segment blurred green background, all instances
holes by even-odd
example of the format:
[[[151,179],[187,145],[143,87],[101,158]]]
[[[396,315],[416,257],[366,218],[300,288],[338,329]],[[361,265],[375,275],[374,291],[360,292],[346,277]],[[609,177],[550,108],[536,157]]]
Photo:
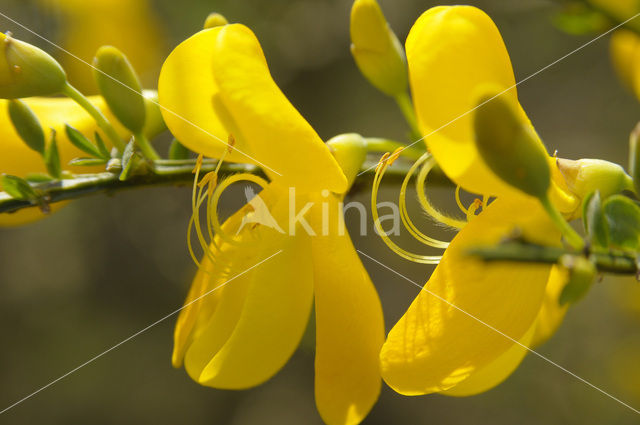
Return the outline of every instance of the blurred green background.
[[[45,220],[23,228],[0,229],[0,405],[1,410],[180,307],[195,270],[186,250],[186,231],[190,210],[190,192],[184,188],[162,188],[81,199]],[[134,2],[118,0],[3,0],[0,11],[89,61],[98,44],[111,43],[120,46],[138,66],[147,86],[153,89],[162,61],[175,45],[199,29],[208,13],[214,10],[252,27],[262,42],[275,80],[324,139],[346,131],[402,139],[407,129],[393,102],[375,91],[359,74],[349,54],[349,0],[238,1],[151,0],[149,10],[128,11]],[[202,388],[170,365],[174,316],[147,331],[0,416],[0,424],[96,424],[320,424],[313,397],[313,349],[303,347],[274,379],[255,389],[239,392]],[[402,397],[384,386],[380,400],[364,423],[451,424],[603,424],[640,423],[635,413],[538,357],[530,354],[513,376],[497,388],[482,395],[463,399],[440,396]],[[611,68],[607,36],[519,86],[520,100],[549,149],[566,158],[597,157],[626,164],[628,134],[640,117],[640,107],[636,99],[622,88]],[[558,333],[538,352],[638,409],[640,404],[640,287],[632,278],[605,277],[567,316]],[[500,28],[512,58],[517,80],[524,78],[593,38],[566,35],[551,24],[558,4],[543,0],[497,1],[468,2],[487,11]],[[417,294],[418,288],[363,258],[380,293],[389,329]],[[376,236],[361,237],[353,231],[354,245],[417,282],[425,282],[433,268],[407,262],[391,253]],[[419,13],[441,2],[409,0],[380,0],[383,10],[402,41]],[[73,69],[72,82],[91,91],[90,69],[0,16],[0,27],[48,51]],[[240,196],[225,196],[225,215],[241,204]],[[437,189],[433,191],[443,205],[451,201],[452,190]],[[385,188],[381,200],[395,200],[398,188]],[[369,203],[366,188],[347,199]],[[417,209],[413,207],[414,220],[428,227]],[[356,217],[349,215],[346,220],[357,230]],[[398,242],[418,249],[404,236]],[[75,35],[72,45],[64,44],[70,33]],[[158,146],[166,152],[166,139]]]

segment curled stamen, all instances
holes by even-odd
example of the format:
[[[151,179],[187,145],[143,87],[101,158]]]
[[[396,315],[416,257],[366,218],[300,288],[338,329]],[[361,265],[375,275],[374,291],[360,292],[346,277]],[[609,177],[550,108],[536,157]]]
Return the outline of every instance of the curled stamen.
[[[460,198],[460,192],[461,186],[457,184],[455,191],[455,200],[460,210],[466,215],[468,214],[468,210],[463,204]]]
[[[449,244],[448,242],[438,240],[430,237],[424,234],[414,225],[409,216],[406,205],[406,193],[408,184],[410,180],[415,172],[429,156],[429,154],[425,154],[415,162],[408,172],[403,182],[401,187],[399,200],[400,214],[401,219],[405,227],[413,237],[423,243],[436,248],[447,248]]]
[[[386,154],[381,160],[377,168],[373,183],[371,203],[372,214],[374,219],[374,225],[378,233],[387,246],[398,255],[408,260],[419,263],[426,264],[438,264],[442,256],[430,256],[414,254],[401,248],[393,242],[382,228],[378,214],[377,207],[377,197],[380,183],[384,174],[389,166],[387,159],[390,154]]]
[[[472,220],[475,216],[476,211],[482,206],[484,210],[484,201],[483,201],[479,199],[477,197],[469,207],[467,213],[467,220],[468,222]]]
[[[420,203],[425,212],[438,222],[454,228],[460,229],[466,225],[466,221],[454,218],[438,211],[429,201],[426,195],[425,188],[425,182],[428,176],[428,174],[436,164],[435,160],[430,155],[426,160],[416,180],[416,189]]]
[[[229,235],[222,229],[217,212],[218,203],[221,196],[225,189],[232,184],[241,181],[248,181],[256,184],[263,189],[269,184],[265,179],[255,175],[247,173],[240,173],[232,176],[222,181],[216,188],[210,200],[207,217],[207,220],[210,224],[217,235],[227,242],[233,244],[238,244],[238,241],[234,237]]]

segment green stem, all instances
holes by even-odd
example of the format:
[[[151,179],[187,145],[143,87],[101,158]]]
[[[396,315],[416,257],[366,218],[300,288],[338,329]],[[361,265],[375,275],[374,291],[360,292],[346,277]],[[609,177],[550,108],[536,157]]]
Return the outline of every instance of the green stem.
[[[584,248],[584,241],[580,235],[572,228],[562,215],[547,197],[543,199],[539,199],[546,212],[562,233],[569,244],[572,248],[579,251]]]
[[[421,133],[417,121],[413,104],[407,92],[403,92],[394,97],[394,98],[401,111],[410,127],[412,134],[415,138],[421,138]]]
[[[478,257],[485,261],[492,262],[519,262],[553,264],[557,264],[563,255],[585,255],[585,253],[558,247],[541,246],[518,242],[509,242],[491,247],[475,247],[469,250],[466,254]],[[632,275],[637,275],[639,268],[638,260],[632,253],[616,252],[592,252],[587,254],[591,261],[592,260],[600,272],[605,272]]]
[[[134,135],[134,139],[136,144],[147,159],[156,160],[162,159],[152,146],[149,141],[143,133],[140,132]]]
[[[389,152],[391,153],[398,149],[402,148],[400,155],[413,160],[419,159],[426,151],[421,149],[424,145],[420,144],[418,147],[412,146],[408,146],[400,142],[382,138],[365,138],[367,148],[369,152]]]
[[[98,108],[89,101],[83,94],[70,84],[68,82],[62,92],[62,93],[72,99],[88,112],[109,139],[121,154],[124,150],[125,145],[111,124]]]
[[[67,200],[75,199],[99,193],[113,193],[126,189],[171,185],[175,186],[188,185],[192,183],[194,178],[192,171],[196,164],[196,160],[161,160],[152,162],[150,169],[146,174],[133,175],[124,181],[119,180],[117,173],[104,172],[97,174],[82,174],[69,179],[42,183],[32,183],[31,186],[39,196],[39,200],[33,201],[16,199],[4,192],[0,192],[0,213],[9,213],[36,206],[40,203],[45,205]],[[235,173],[250,173],[266,177],[262,171],[256,165],[228,163],[224,162],[219,169],[220,178]],[[385,184],[401,184],[409,168],[406,164],[398,163],[388,170],[385,176]],[[361,168],[363,172],[358,179],[359,185],[350,192],[368,189],[375,172],[375,162],[367,161]],[[217,161],[204,160],[201,169],[201,176],[216,169]],[[447,179],[441,178],[442,184],[447,184]]]

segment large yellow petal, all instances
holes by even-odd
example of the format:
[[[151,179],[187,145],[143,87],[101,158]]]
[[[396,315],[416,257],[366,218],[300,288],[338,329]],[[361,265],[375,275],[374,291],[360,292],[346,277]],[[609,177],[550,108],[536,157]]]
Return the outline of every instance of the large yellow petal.
[[[318,410],[325,423],[332,425],[357,424],[363,420],[378,398],[381,385],[379,365],[379,352],[384,339],[384,324],[381,306],[375,289],[354,248],[348,233],[340,234],[337,228],[342,212],[335,196],[326,201],[329,209],[327,235],[320,234],[312,238],[316,313],[316,327],[315,396]],[[320,206],[313,210],[313,225],[318,229],[321,222]]]
[[[465,380],[453,387],[441,393],[445,395],[460,397],[465,397],[481,393],[489,390],[500,384],[510,376],[520,364],[527,353],[536,328],[536,323],[534,323],[521,339],[492,362],[472,374]]]
[[[230,279],[237,280],[236,275],[242,272],[253,264],[246,264],[246,259],[253,259],[257,246],[254,242],[254,236],[246,229],[237,238],[239,245],[233,245],[226,242],[217,234],[214,238],[214,243],[209,247],[215,258],[215,264],[209,255],[204,255],[197,273],[191,286],[183,307],[178,317],[174,333],[174,348],[172,356],[172,362],[175,368],[181,366],[186,351],[192,343],[204,330],[216,311],[227,283]],[[246,205],[228,218],[222,225],[222,230],[229,235],[237,233],[248,210]],[[268,206],[273,204],[276,194],[271,185],[258,193]],[[218,349],[212,350],[210,345],[203,352],[203,359],[201,363],[209,361]],[[226,297],[231,299],[236,292],[230,290]],[[239,254],[245,248],[248,255]],[[221,329],[216,325],[213,331]],[[234,320],[226,320],[234,324]],[[244,299],[239,299],[240,305]],[[204,367],[203,363],[200,368]]]
[[[490,84],[504,89],[514,86],[515,81],[509,56],[501,36],[493,21],[482,10],[469,6],[443,6],[429,9],[414,24],[407,38],[406,46],[411,88],[418,120],[427,145],[446,174],[468,191],[490,195],[511,194],[515,190],[495,176],[482,160],[475,146],[472,130],[472,110],[476,105],[482,87]],[[516,88],[514,87],[503,95],[517,100]],[[528,120],[518,104],[524,123]]]
[[[495,360],[514,344],[509,338],[520,340],[536,319],[542,303],[551,266],[507,263],[484,263],[467,255],[466,251],[473,246],[494,244],[518,226],[529,240],[552,245],[559,242],[560,235],[537,201],[523,197],[519,199],[498,198],[483,212],[472,220],[453,240],[430,279],[401,319],[390,332],[381,352],[382,376],[391,387],[402,394],[415,395],[446,390],[463,381]]]
[[[273,179],[280,180],[301,190],[317,191],[324,189],[339,193],[346,191],[347,181],[339,166],[319,136],[288,100],[272,79],[260,44],[251,30],[239,23],[220,28],[212,59],[214,76],[219,89],[219,96],[214,102],[220,116],[228,127],[236,128],[241,139],[245,140],[256,159],[266,166],[265,170]]]
[[[258,385],[270,378],[285,364],[297,347],[306,328],[313,300],[313,280],[310,236],[300,230],[294,237],[258,226],[262,229],[254,243],[259,246],[254,264],[273,255],[273,257],[251,270],[241,311],[227,339],[202,370],[197,380],[203,385],[227,389],[242,389]],[[283,204],[274,206],[273,216],[281,223],[280,218],[286,217],[288,203],[285,198]],[[232,281],[225,289],[236,290]],[[221,301],[217,314],[224,307]],[[222,326],[232,327],[222,322]],[[199,339],[205,338],[204,333]]]
[[[219,90],[213,76],[212,63],[217,38],[221,27],[201,31],[179,44],[171,53],[162,67],[158,84],[158,95],[163,117],[173,135],[183,144],[193,151],[218,159],[226,149],[230,131],[222,123],[217,113],[214,112],[213,99]],[[236,137],[236,147],[224,159],[228,161],[235,162],[254,163],[253,155],[241,137]]]

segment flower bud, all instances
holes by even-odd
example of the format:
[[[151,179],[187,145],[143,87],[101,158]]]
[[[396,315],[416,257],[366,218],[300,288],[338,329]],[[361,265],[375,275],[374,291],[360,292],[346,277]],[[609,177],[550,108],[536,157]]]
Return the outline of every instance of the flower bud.
[[[350,133],[336,136],[329,140],[327,144],[346,177],[348,182],[350,188],[360,170],[360,169],[366,158],[367,152],[366,142],[360,134]]]
[[[152,139],[161,133],[167,130],[167,128],[161,113],[159,104],[157,91],[153,90],[143,90],[146,113],[145,111],[145,123],[143,131],[144,134],[147,138]]]
[[[146,116],[145,103],[140,82],[130,63],[124,54],[116,48],[111,46],[103,46],[97,52],[93,64],[97,70],[93,73],[101,94],[117,119],[128,129],[134,133],[140,132],[144,126]]]
[[[37,117],[29,107],[25,103],[20,100],[11,100],[8,104],[9,115],[12,123],[18,134],[28,147],[44,156],[45,144],[45,138],[43,130]]]
[[[578,301],[586,295],[596,277],[597,270],[594,264],[586,258],[581,256],[564,255],[560,260],[560,265],[569,271],[569,279],[562,290],[558,301],[560,305],[564,305],[568,303],[574,303]]]
[[[228,23],[227,19],[222,15],[214,12],[209,14],[206,19],[203,28],[206,29],[214,28],[215,27],[227,25]]]
[[[66,74],[57,61],[44,51],[30,44],[12,38],[10,33],[4,34],[0,33],[0,48],[4,51],[0,55],[0,98],[10,99],[37,96],[43,96],[55,94],[61,91],[66,84]]]
[[[598,190],[603,199],[620,192],[631,189],[633,185],[632,179],[626,173],[622,167],[616,164],[606,161],[598,159],[589,159],[571,160],[559,158],[557,161],[557,166],[564,178],[570,191],[582,199],[592,192]]]
[[[408,76],[406,59],[403,47],[394,33],[390,28],[379,6],[375,0],[355,0],[351,12],[350,32],[351,36],[351,52],[359,69],[372,85],[389,96],[396,96],[406,90],[408,85]]]
[[[528,194],[541,199],[545,199],[550,183],[550,170],[547,160],[548,154],[532,127],[522,119],[513,101],[505,96],[497,96],[492,92],[480,98],[473,122],[476,146],[484,161],[497,176],[510,185]]]

